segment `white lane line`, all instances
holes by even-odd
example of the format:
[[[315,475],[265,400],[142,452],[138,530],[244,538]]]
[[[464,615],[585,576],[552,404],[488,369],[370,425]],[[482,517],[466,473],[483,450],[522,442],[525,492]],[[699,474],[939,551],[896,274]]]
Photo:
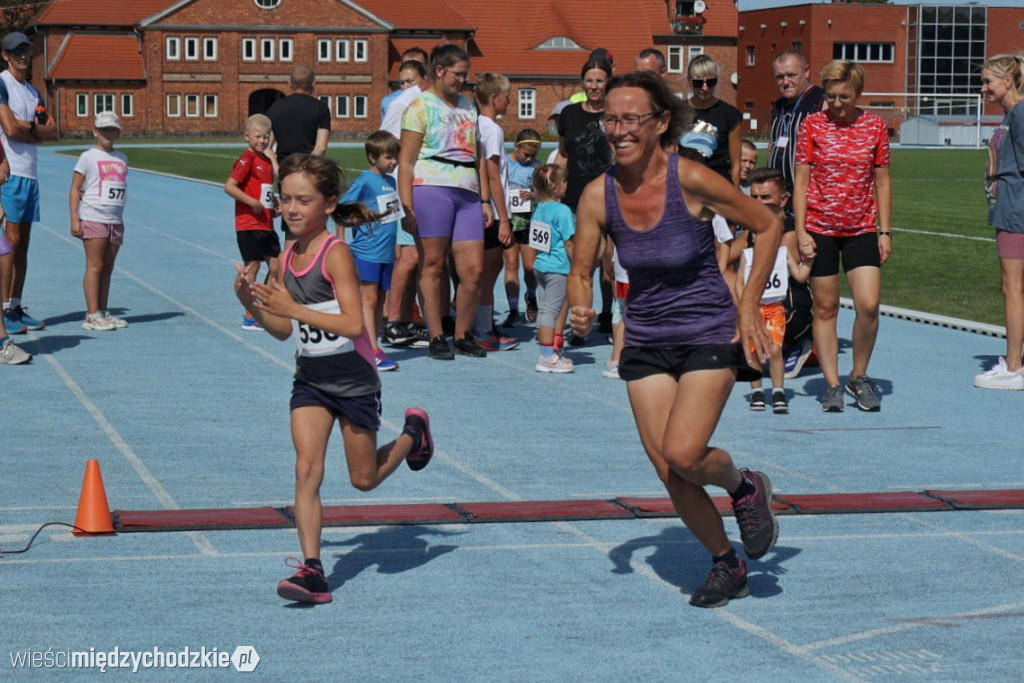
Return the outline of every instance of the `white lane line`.
[[[52,353],[45,353],[43,357],[93,419],[101,428],[107,437],[165,509],[181,509],[177,503],[107,419],[103,413],[81,388]],[[205,555],[217,555],[217,550],[202,532],[187,532],[189,536],[200,552]],[[45,340],[33,335],[33,340],[45,346]]]

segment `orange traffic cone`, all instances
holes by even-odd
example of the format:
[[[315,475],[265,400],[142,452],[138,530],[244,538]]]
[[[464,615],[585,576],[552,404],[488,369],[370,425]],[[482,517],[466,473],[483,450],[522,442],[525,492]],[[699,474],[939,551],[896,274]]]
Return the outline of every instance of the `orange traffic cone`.
[[[89,459],[87,463],[75,521],[73,533],[80,536],[116,533],[114,529],[101,475],[99,463],[94,459]]]

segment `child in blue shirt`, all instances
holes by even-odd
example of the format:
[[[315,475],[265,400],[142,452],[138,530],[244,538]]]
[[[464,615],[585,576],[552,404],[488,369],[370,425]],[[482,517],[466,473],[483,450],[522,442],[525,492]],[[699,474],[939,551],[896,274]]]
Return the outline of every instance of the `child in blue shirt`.
[[[398,363],[387,357],[380,348],[378,333],[382,325],[385,294],[390,290],[395,257],[397,230],[402,213],[396,185],[390,175],[397,167],[400,148],[399,140],[391,133],[381,130],[368,135],[365,148],[370,167],[355,180],[341,199],[341,203],[361,203],[383,216],[379,220],[350,229],[348,241],[359,273],[363,316],[379,372],[399,369]]]
[[[535,251],[534,273],[536,277],[538,306],[537,331],[540,353],[535,369],[539,372],[564,374],[575,371],[573,362],[562,355],[562,340],[560,332],[565,326],[566,317],[567,281],[570,270],[571,242],[576,230],[575,218],[570,208],[560,201],[567,189],[567,179],[564,167],[552,164],[546,164],[537,169],[533,179],[534,197],[536,203],[529,227],[528,245]]]

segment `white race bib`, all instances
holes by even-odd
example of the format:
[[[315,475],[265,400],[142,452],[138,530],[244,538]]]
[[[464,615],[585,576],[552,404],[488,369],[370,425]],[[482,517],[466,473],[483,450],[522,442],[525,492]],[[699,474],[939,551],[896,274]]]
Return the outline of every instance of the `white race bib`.
[[[100,203],[105,206],[115,206],[122,207],[125,205],[126,193],[126,182],[123,180],[114,180],[102,179],[100,187]]]
[[[277,204],[274,191],[274,185],[271,183],[261,183],[260,196],[260,202],[263,207],[269,209],[274,209]]]
[[[397,192],[391,192],[377,196],[377,206],[377,212],[383,215],[379,222],[383,224],[397,222],[405,215],[401,205]]]
[[[528,246],[540,252],[549,253],[551,248],[551,244],[552,228],[550,224],[535,220],[531,220],[529,230],[529,237]]]
[[[788,136],[781,136],[774,142],[774,146],[780,149],[784,149],[788,146],[789,140]]]
[[[519,190],[512,189],[509,193],[509,204],[512,213],[530,213],[532,209],[532,201],[529,195],[523,198]]]
[[[761,299],[762,303],[781,300],[785,298],[788,287],[788,251],[786,247],[779,247],[773,267],[765,286]],[[746,253],[746,264],[744,276],[744,282],[748,282],[752,265],[753,248],[744,249]]]
[[[351,339],[332,333],[321,330],[307,323],[301,323],[293,318],[292,323],[292,329],[296,342],[298,355],[310,357],[333,355],[344,353],[354,350],[354,344]],[[332,314],[340,313],[340,307],[336,300],[304,305],[314,311]]]

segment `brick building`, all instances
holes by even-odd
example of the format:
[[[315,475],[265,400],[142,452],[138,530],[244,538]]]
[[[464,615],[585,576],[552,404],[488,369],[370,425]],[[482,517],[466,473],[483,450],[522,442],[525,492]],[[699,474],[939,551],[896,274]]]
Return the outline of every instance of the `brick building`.
[[[108,0],[54,0],[42,9],[30,31],[36,46],[33,81],[44,95],[63,136],[88,135],[96,112],[110,109],[121,115],[126,135],[236,134],[249,114],[265,111],[276,99],[288,94],[288,75],[294,64],[309,64],[317,73],[317,94],[329,105],[335,137],[358,136],[378,128],[380,99],[394,86],[401,52],[414,45],[428,49],[444,40],[465,46],[471,57],[471,73],[498,72],[507,75],[513,84],[512,106],[503,123],[511,131],[528,126],[545,130],[550,109],[579,89],[579,70],[592,48],[603,47],[615,55],[618,70],[631,70],[634,55],[643,48],[655,46],[668,56],[669,80],[678,91],[686,91],[685,68],[691,58],[704,52],[719,62],[723,75],[718,95],[735,104],[737,10],[731,0],[638,0],[626,6],[619,0],[518,0],[510,4],[483,0],[133,0],[124,4]]]
[[[810,4],[740,12],[737,30],[737,55],[740,79],[737,107],[749,118],[747,134],[766,135],[772,101],[780,97],[773,78],[773,58],[785,49],[797,49],[807,57],[814,83],[821,68],[834,58],[852,59],[865,68],[865,94],[860,103],[874,108],[896,131],[911,109],[925,116],[941,116],[955,122],[957,116],[969,118],[977,114],[977,100],[950,96],[977,95],[980,85],[980,67],[988,55],[1019,52],[1024,46],[1024,9],[988,7],[979,4],[949,5],[894,5]],[[982,115],[997,115],[997,108],[983,105]],[[916,93],[918,97],[900,97],[898,93]]]

